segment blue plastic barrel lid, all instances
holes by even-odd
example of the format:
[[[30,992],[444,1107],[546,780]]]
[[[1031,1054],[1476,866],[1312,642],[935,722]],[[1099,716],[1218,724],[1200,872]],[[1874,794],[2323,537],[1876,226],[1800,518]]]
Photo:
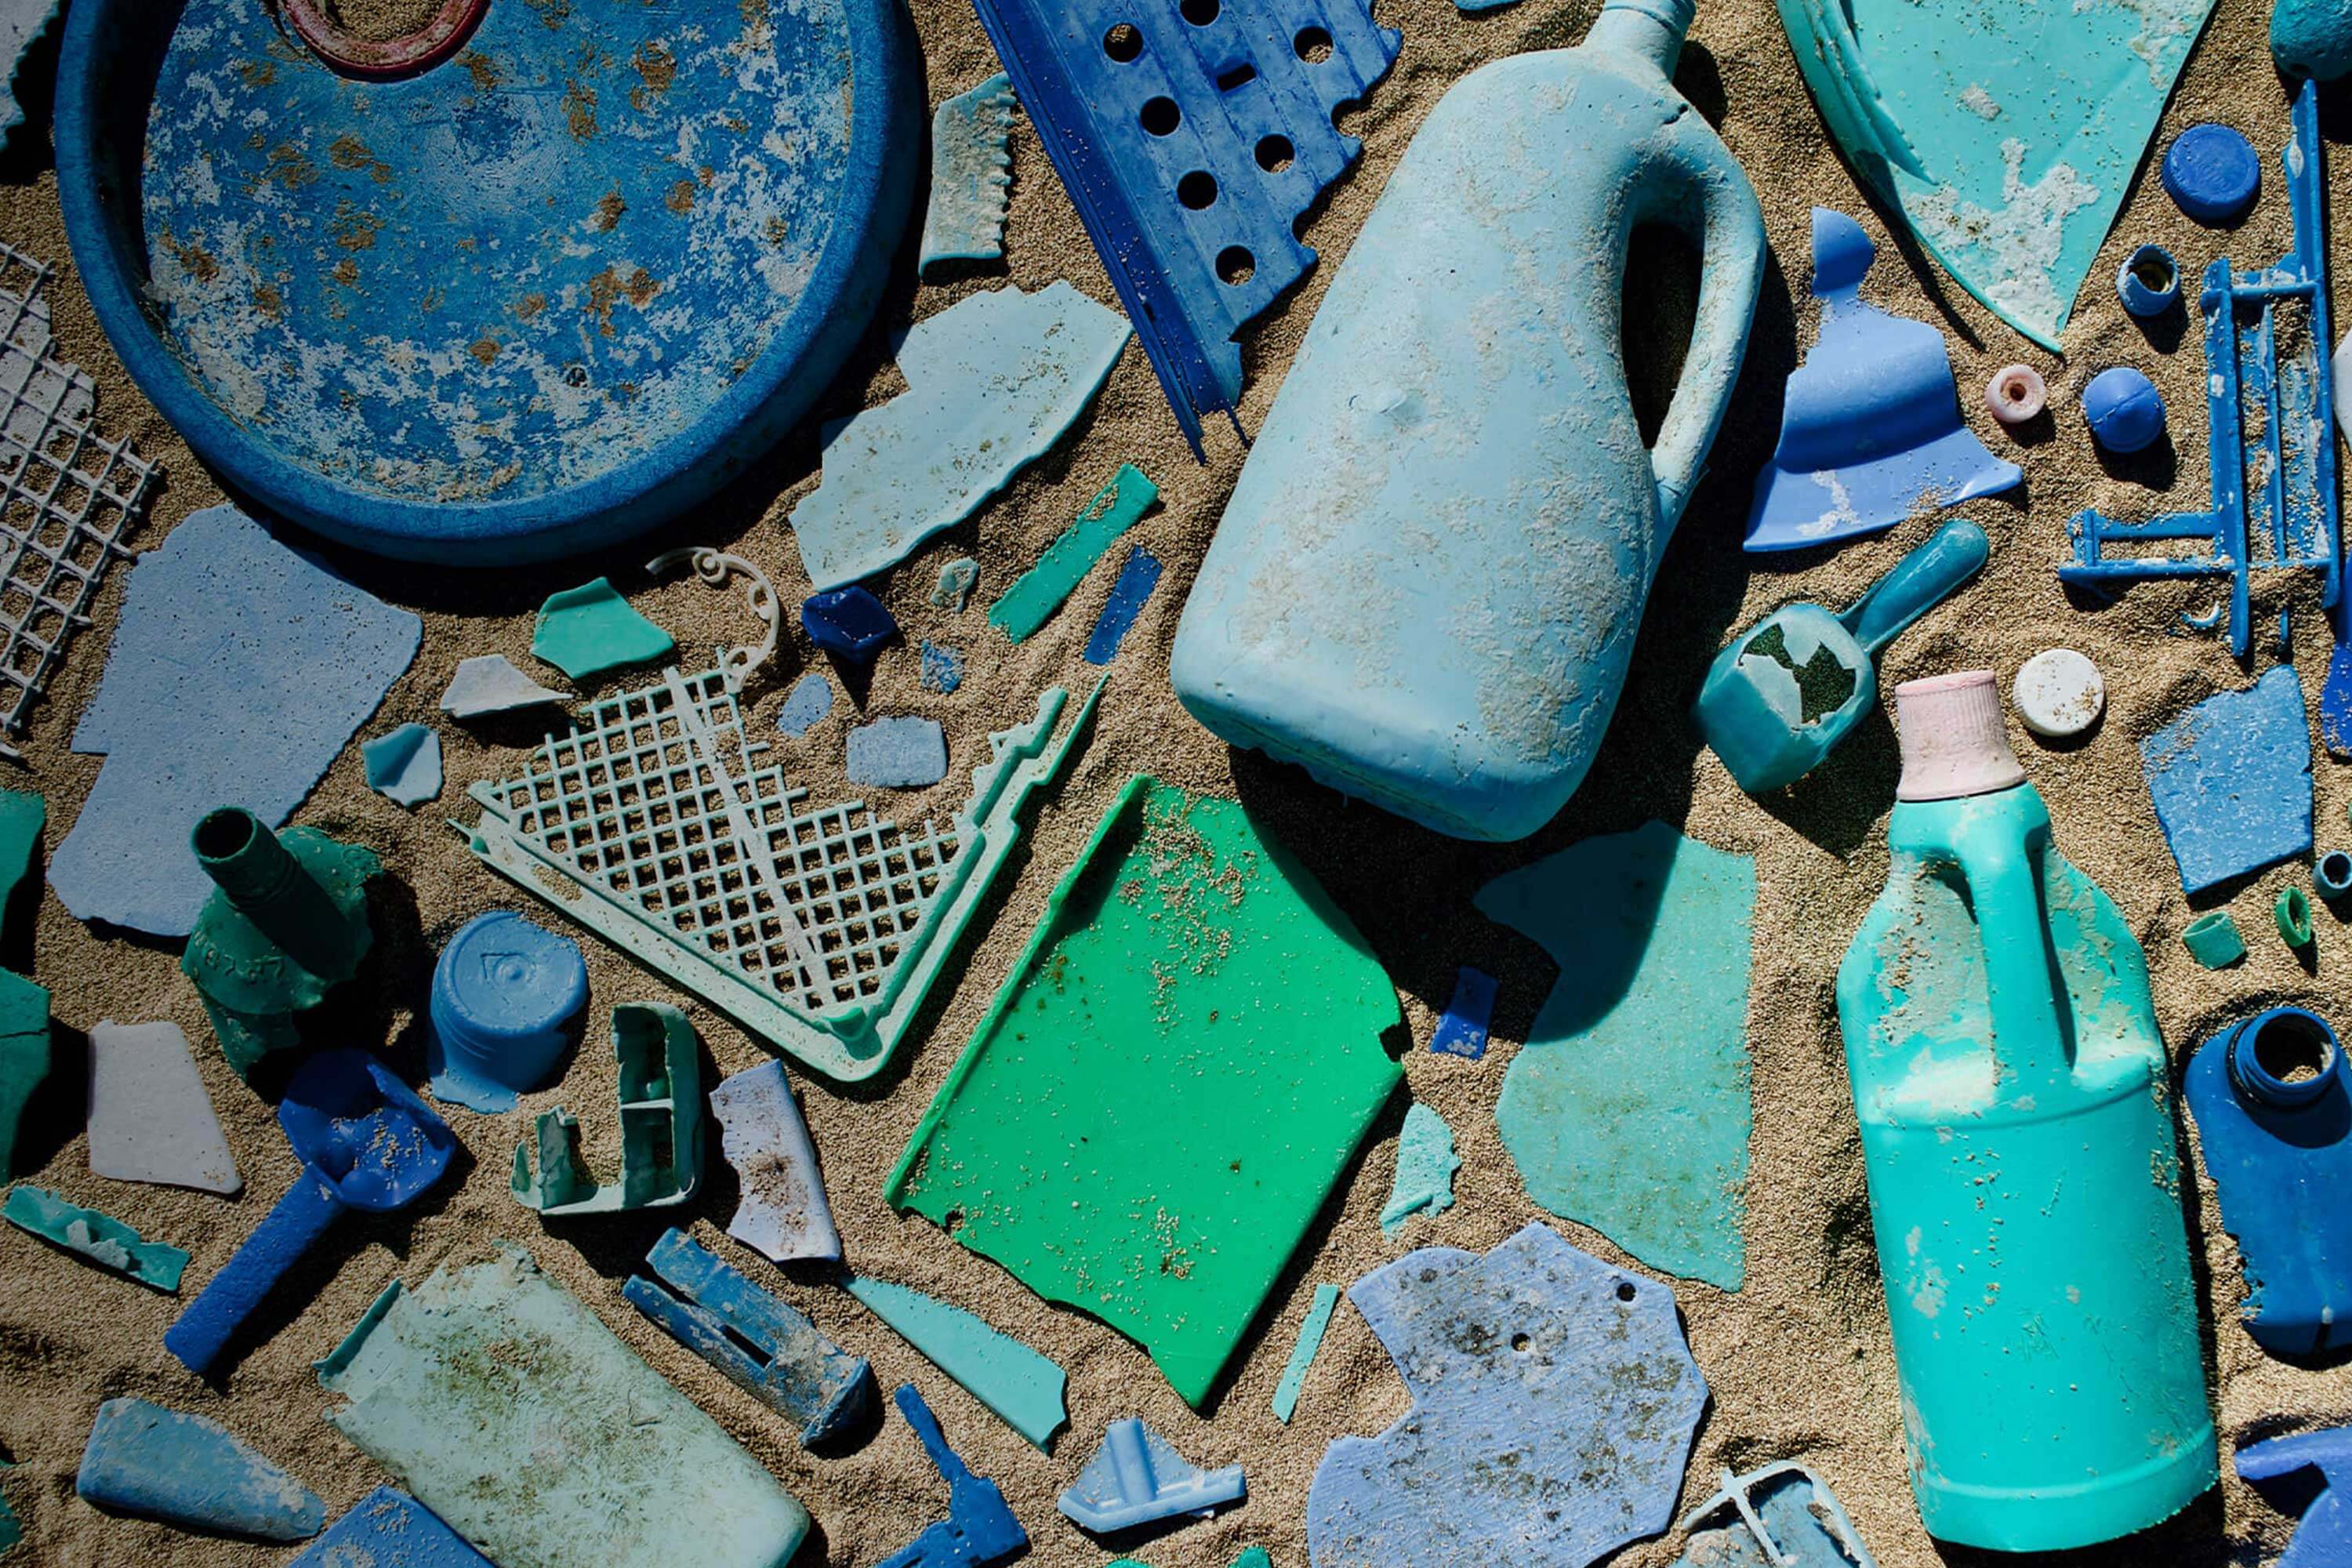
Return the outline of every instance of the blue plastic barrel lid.
[[[2164,433],[2167,414],[2161,398],[2150,379],[2135,368],[2118,366],[2101,373],[2085,386],[2080,400],[2096,442],[2110,452],[2126,455],[2146,449]]]
[[[568,1042],[567,1026],[583,1008],[588,995],[587,974],[579,947],[567,938],[547,931],[513,911],[487,912],[469,922],[450,940],[435,966],[430,1008],[434,1034],[429,1053],[436,1097],[489,1113],[511,1109],[517,1093],[537,1088]]]
[[[2231,225],[2242,218],[2259,193],[2261,170],[2259,158],[2246,137],[2230,127],[2210,122],[2191,126],[2177,137],[2164,157],[2160,176],[2165,188],[2184,214],[2206,225]]]

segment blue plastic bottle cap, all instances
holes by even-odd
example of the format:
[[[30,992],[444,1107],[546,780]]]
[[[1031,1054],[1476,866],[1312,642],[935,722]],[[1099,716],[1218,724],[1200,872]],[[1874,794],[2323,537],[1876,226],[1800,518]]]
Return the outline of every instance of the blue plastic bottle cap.
[[[2090,382],[2081,395],[2082,407],[2096,441],[2106,450],[2119,454],[2133,454],[2147,448],[2163,434],[2166,421],[2165,406],[2155,386],[2143,373],[2129,367],[2115,367],[2102,373]]]
[[[2243,216],[2260,191],[2261,165],[2255,151],[2244,136],[2230,127],[2209,122],[2190,127],[2177,137],[2164,157],[2160,177],[2166,189],[2184,214],[2208,226],[2231,226]]]
[[[2179,297],[2179,268],[2173,257],[2160,246],[2145,243],[2135,249],[2118,270],[2116,284],[2124,307],[2135,317],[2152,318],[2168,310]]]
[[[2312,874],[2315,886],[2324,899],[2333,900],[2352,892],[2352,852],[2335,850],[2325,853],[2315,862]]]
[[[538,1087],[568,1043],[568,1025],[585,1005],[588,990],[584,963],[575,942],[541,929],[514,911],[492,911],[471,921],[450,940],[436,963],[431,990],[430,1070],[436,1097],[487,1112],[512,1109],[517,1094]]]

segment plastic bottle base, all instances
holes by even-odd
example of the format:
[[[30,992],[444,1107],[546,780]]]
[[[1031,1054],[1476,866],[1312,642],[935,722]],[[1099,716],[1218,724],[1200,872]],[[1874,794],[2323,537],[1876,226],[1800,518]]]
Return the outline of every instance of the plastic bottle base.
[[[2028,1489],[1969,1487],[1914,1475],[1915,1496],[1927,1531],[1940,1542],[2014,1552],[2066,1551],[2116,1540],[2152,1527],[2179,1512],[2218,1482],[2215,1432],[2209,1421],[2175,1452],[2078,1486]]]

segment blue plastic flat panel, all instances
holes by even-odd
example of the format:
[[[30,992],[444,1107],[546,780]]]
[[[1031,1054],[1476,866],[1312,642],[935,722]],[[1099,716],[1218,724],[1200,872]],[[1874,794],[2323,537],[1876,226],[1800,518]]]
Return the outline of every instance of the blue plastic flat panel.
[[[1087,663],[1105,667],[1114,660],[1122,643],[1144,608],[1162,573],[1162,563],[1139,546],[1131,548],[1093,628],[1082,655]]]
[[[101,1508],[194,1530],[267,1541],[299,1541],[317,1533],[325,1521],[325,1507],[315,1493],[215,1420],[175,1411],[137,1398],[114,1398],[100,1405],[75,1482],[80,1498]]]
[[[2158,818],[2177,862],[2184,890],[2191,894],[2311,849],[2313,844],[2312,757],[2303,692],[2294,668],[2281,665],[2243,691],[2221,693],[2196,704],[2172,724],[2142,742],[2143,764]]]

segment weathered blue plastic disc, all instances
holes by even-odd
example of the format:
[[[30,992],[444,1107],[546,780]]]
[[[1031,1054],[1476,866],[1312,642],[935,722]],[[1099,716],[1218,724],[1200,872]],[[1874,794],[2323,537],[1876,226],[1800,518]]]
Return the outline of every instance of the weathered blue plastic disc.
[[[2245,214],[2260,191],[2261,162],[2246,137],[2228,126],[2208,122],[2191,126],[2174,140],[2162,161],[2161,179],[2165,188],[2184,214],[2203,224],[2218,226],[2234,224]]]
[[[2167,413],[2160,396],[2149,378],[2137,369],[2120,366],[2106,370],[2092,379],[2081,395],[2081,405],[2095,441],[2107,451],[2126,455],[2139,452],[2153,444],[2164,432]]]
[[[632,0],[495,0],[456,57],[404,80],[341,76],[279,26],[264,0],[79,0],[68,18],[56,116],[61,199],[77,263],[101,323],[133,377],[205,460],[268,510],[379,554],[489,565],[572,554],[646,529],[704,499],[781,436],[814,403],[870,320],[913,195],[923,107],[916,52],[895,0],[756,0],[682,6]]]

